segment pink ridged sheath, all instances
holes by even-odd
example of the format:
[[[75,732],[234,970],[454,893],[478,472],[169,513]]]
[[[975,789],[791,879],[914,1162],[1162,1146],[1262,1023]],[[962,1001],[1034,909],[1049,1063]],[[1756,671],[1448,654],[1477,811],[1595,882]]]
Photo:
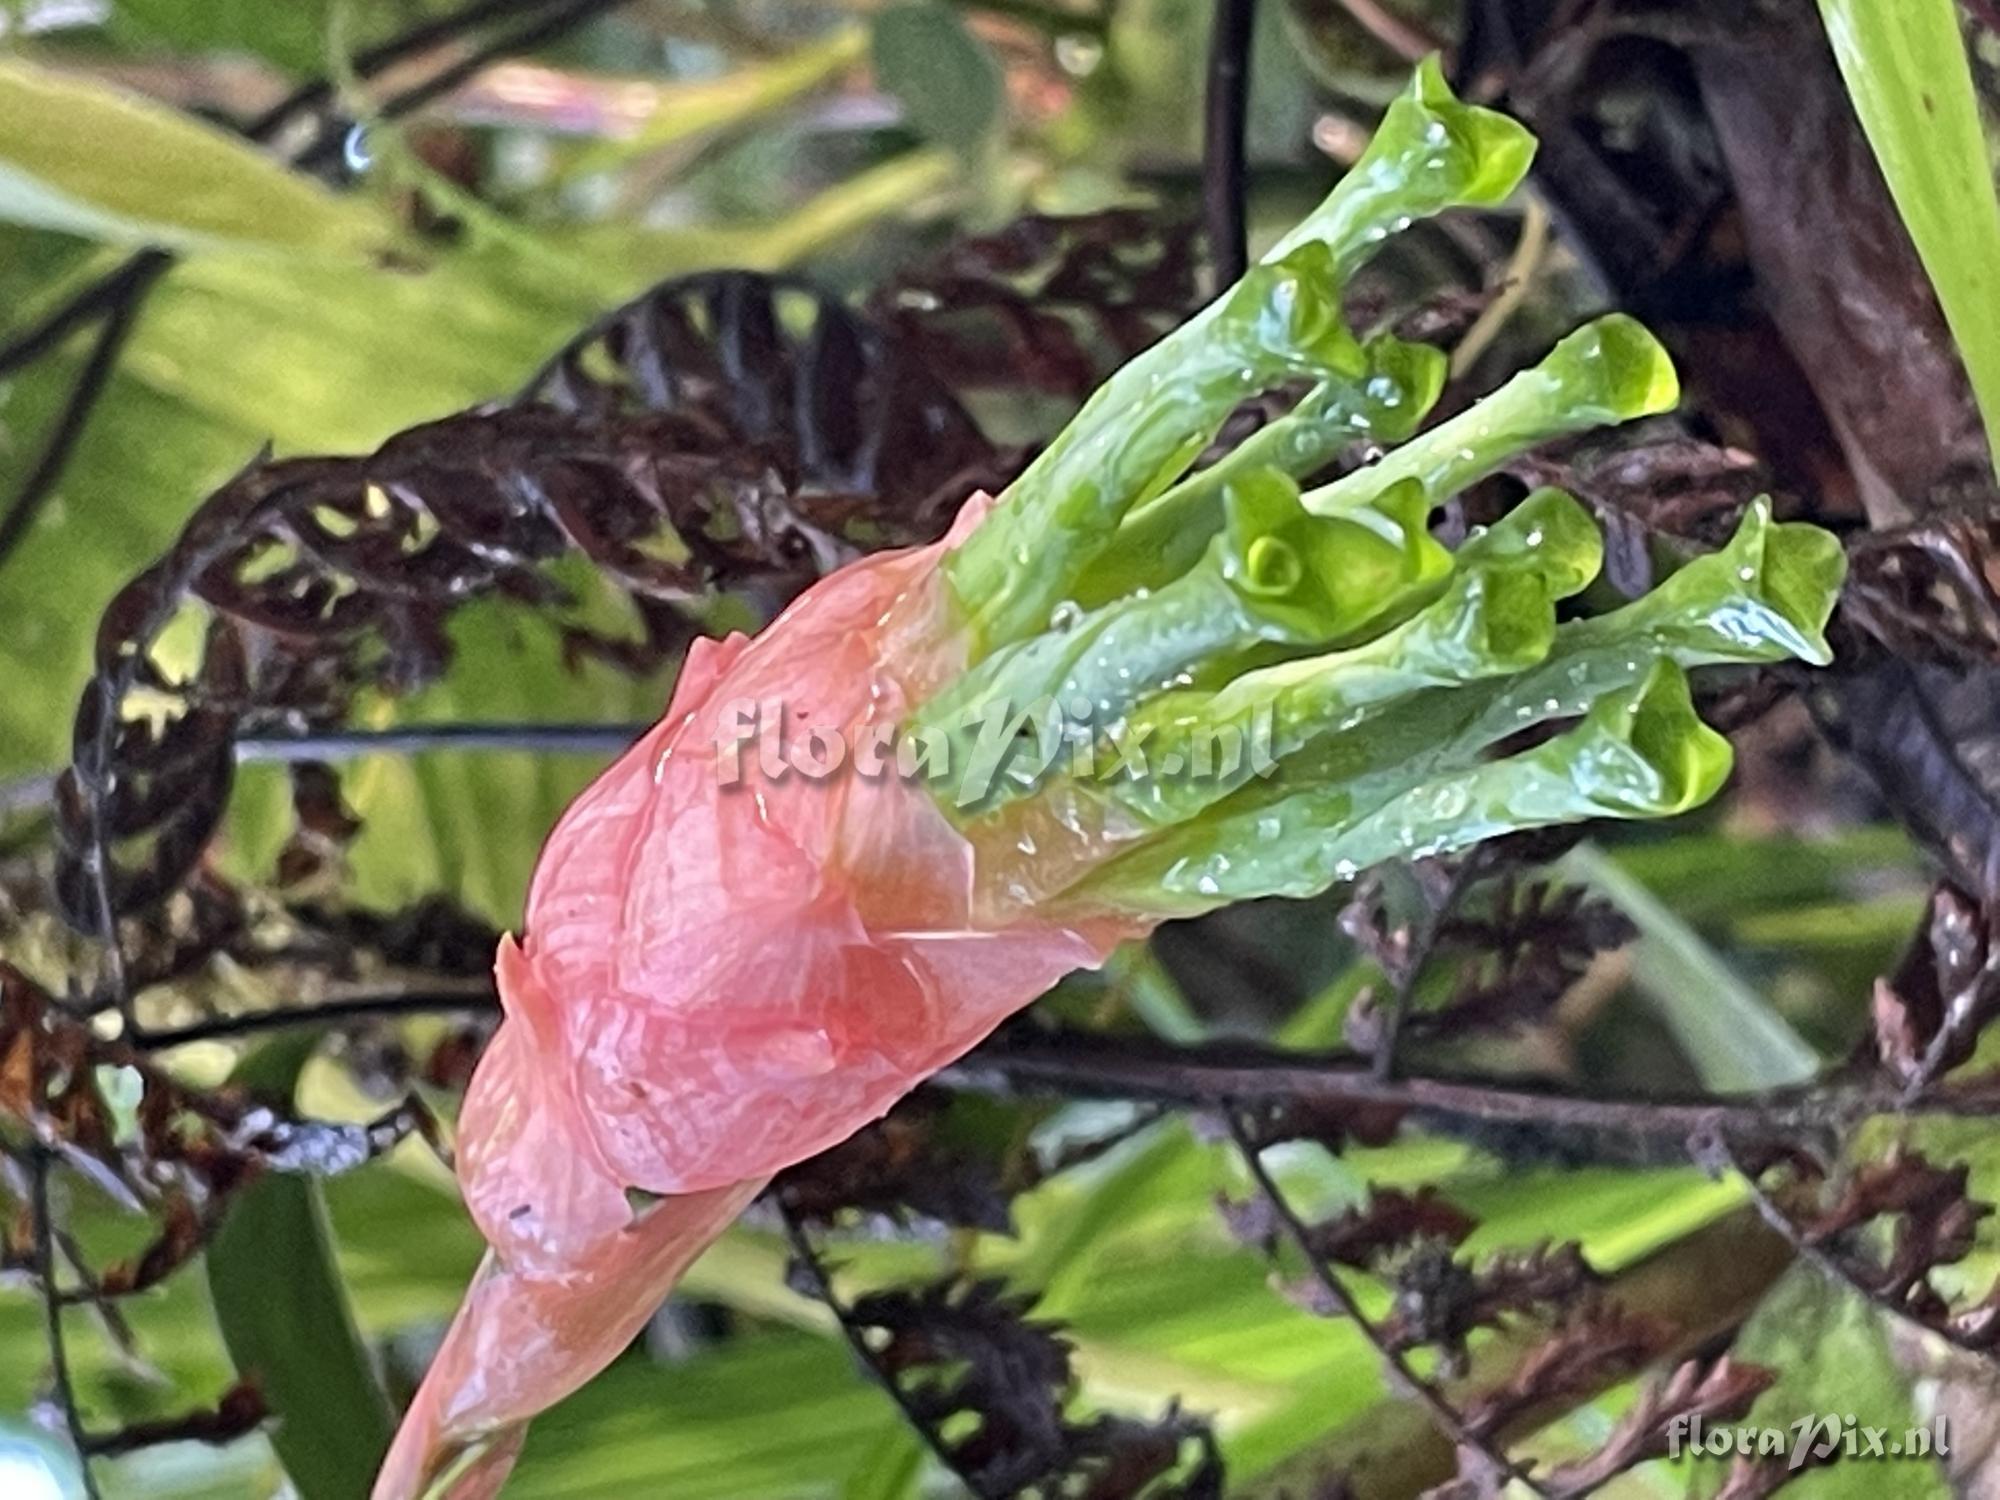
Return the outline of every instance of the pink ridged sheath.
[[[524,938],[503,940],[496,968],[505,1015],[469,1086],[459,1127],[458,1172],[466,1201],[490,1248],[400,1430],[373,1492],[374,1500],[477,1500],[498,1493],[531,1417],[580,1387],[628,1345],[690,1262],[780,1170],[846,1138],[1072,970],[1096,965],[1146,920],[1037,908],[996,918],[993,881],[920,780],[857,774],[851,763],[823,779],[759,774],[754,745],[724,750],[743,705],[782,705],[788,727],[836,729],[855,746],[871,725],[894,725],[965,667],[965,648],[938,564],[991,503],[977,495],[942,543],[864,559],[820,581],[757,637],[695,644],[664,719],[576,799],[547,840],[529,894]]]

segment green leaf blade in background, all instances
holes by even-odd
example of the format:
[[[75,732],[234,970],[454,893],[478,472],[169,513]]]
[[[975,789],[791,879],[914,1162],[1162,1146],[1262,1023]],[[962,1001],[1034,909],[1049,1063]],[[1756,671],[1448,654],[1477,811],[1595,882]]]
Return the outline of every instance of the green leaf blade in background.
[[[351,1500],[367,1492],[393,1435],[390,1406],[357,1326],[335,1256],[331,1229],[319,1181],[309,1174],[268,1172],[237,1194],[204,1254],[215,1317],[238,1373],[257,1384],[270,1415],[266,1431],[300,1500]],[[288,1103],[319,1036],[310,1031],[279,1039],[247,1057],[234,1074],[236,1081]]]
[[[1845,1287],[1835,1286],[1816,1268],[1801,1265],[1793,1269],[1742,1328],[1730,1357],[1784,1371],[1784,1379],[1761,1397],[1746,1419],[1753,1428],[1783,1428],[1789,1440],[1798,1433],[1793,1424],[1851,1417],[1859,1426],[1883,1429],[1887,1440],[1900,1441],[1908,1430],[1928,1421],[1914,1390],[1915,1377],[1898,1356],[1888,1315]],[[1919,1459],[1837,1461],[1801,1472],[1782,1492],[1799,1500],[1871,1500],[1890,1494],[1901,1500],[1943,1500],[1955,1493],[1936,1463]],[[1728,1465],[1709,1460],[1696,1467],[1696,1494],[1714,1494]]]
[[[1973,388],[1991,448],[2000,447],[2000,209],[1955,0],[1819,0],[1821,15],[1847,89],[1885,179],[1939,299]]]
[[[998,62],[955,11],[929,0],[884,9],[876,21],[872,41],[873,62],[879,85],[900,102],[911,126],[921,135],[973,157],[997,127],[1004,102],[1004,80]]]
[[[11,58],[0,62],[0,218],[119,244],[187,250],[227,247],[348,258],[368,255],[389,243],[391,228],[366,199],[339,197],[228,133],[153,101]]]

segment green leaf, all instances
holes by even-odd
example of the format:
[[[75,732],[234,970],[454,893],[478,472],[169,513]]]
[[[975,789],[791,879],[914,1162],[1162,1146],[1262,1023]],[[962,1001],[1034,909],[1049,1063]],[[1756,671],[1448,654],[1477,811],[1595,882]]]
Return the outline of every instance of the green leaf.
[[[644,123],[628,137],[593,142],[565,165],[558,180],[565,183],[593,174],[614,170],[708,135],[739,129],[809,93],[855,63],[866,51],[869,36],[861,28],[850,26],[762,62],[737,68],[718,77],[670,81],[651,85],[621,79],[620,88],[650,88],[653,97]]]
[[[1742,980],[1676,912],[1599,851],[1587,845],[1571,852],[1562,863],[1565,872],[1609,898],[1639,928],[1640,938],[1632,951],[1632,979],[1670,1030],[1707,1087],[1724,1092],[1763,1089],[1801,1082],[1816,1074],[1821,1064],[1817,1052],[1773,1010],[1768,998]]]
[[[1532,140],[1518,123],[1453,99],[1434,60],[1425,64],[1364,155],[1321,204],[1224,295],[1115,373],[1004,496],[977,532],[949,555],[944,566],[972,637],[973,659],[1039,632],[1118,535],[1121,522],[1169,489],[1246,397],[1290,381],[1385,382],[1381,404],[1419,411],[1417,382],[1432,378],[1419,362],[1401,361],[1403,369],[1378,369],[1344,322],[1340,298],[1346,278],[1393,232],[1453,204],[1496,202],[1516,185],[1532,154]]]
[[[1599,817],[1650,818],[1671,816],[1703,803],[1717,792],[1731,765],[1730,745],[1695,716],[1684,672],[1663,659],[1635,686],[1600,699],[1577,727],[1529,751],[1432,778],[1378,802],[1349,783],[1296,792],[1275,804],[1200,822],[1184,837],[1117,862],[1089,884],[1092,892],[1142,909],[1191,914],[1231,901],[1266,895],[1310,896],[1383,860],[1446,854],[1503,834]]]
[[[1971,382],[2000,473],[2000,207],[1955,0],[1820,0],[1820,11],[1847,89],[1901,216],[1935,289]]]
[[[1850,1289],[1833,1286],[1821,1272],[1801,1264],[1768,1296],[1731,1347],[1731,1357],[1781,1370],[1784,1378],[1757,1401],[1744,1425],[1785,1429],[1789,1441],[1794,1423],[1852,1416],[1858,1424],[1886,1429],[1886,1438],[1900,1442],[1908,1430],[1923,1424],[1912,1390],[1912,1377],[1901,1369],[1886,1337],[1885,1315]],[[1953,1492],[1934,1462],[1898,1459],[1834,1463],[1802,1473],[1784,1489],[1799,1500],[1872,1500],[1889,1493],[1901,1500],[1946,1500]],[[1700,1493],[1713,1493],[1727,1469],[1726,1463],[1705,1459],[1697,1469]]]
[[[1678,402],[1679,386],[1670,358],[1654,336],[1629,316],[1614,314],[1593,321],[1561,340],[1541,363],[1517,375],[1467,411],[1399,447],[1377,463],[1307,495],[1307,507],[1326,513],[1361,502],[1406,479],[1419,480],[1434,503],[1442,503],[1512,458],[1548,440],[1670,410]]]
[[[1299,480],[1329,464],[1349,443],[1400,443],[1413,433],[1442,390],[1448,363],[1443,353],[1429,346],[1380,336],[1366,344],[1367,369],[1358,379],[1327,379],[1310,391],[1291,412],[1259,429],[1219,459],[1127,515],[1108,548],[1079,578],[1073,598],[1082,605],[1095,605],[1140,589],[1160,588],[1193,566],[1222,524],[1222,500],[1230,485],[1250,474],[1272,468]]]
[[[899,1423],[870,1450],[848,1475],[839,1492],[839,1500],[918,1500],[928,1452],[921,1438],[906,1424]]]
[[[1196,566],[1156,591],[1142,590],[994,654],[925,705],[915,720],[916,733],[942,731],[951,747],[951,765],[963,767],[949,799],[952,808],[988,810],[991,792],[1003,797],[1031,792],[1075,726],[1115,726],[1148,695],[1202,678],[1214,681],[1271,654],[1362,639],[1432,598],[1452,570],[1452,555],[1430,536],[1424,524],[1427,505],[1417,487],[1338,518],[1311,515],[1302,507],[1296,483],[1279,471],[1268,469],[1240,474],[1224,494],[1225,526]],[[1042,719],[1034,757],[1012,756],[1022,742],[991,730],[1044,704],[1061,710]]]
[[[941,3],[892,4],[878,15],[873,28],[872,57],[878,84],[901,103],[908,121],[917,132],[968,157],[974,157],[999,125],[1005,101],[1004,78],[999,64],[985,44],[972,34],[957,11]]]
[[[237,1194],[206,1250],[205,1264],[218,1327],[239,1373],[257,1383],[272,1419],[268,1436],[301,1500],[349,1500],[368,1491],[393,1434],[390,1409],[347,1300],[317,1179],[307,1174],[266,1173]],[[310,1033],[281,1039],[252,1054],[236,1069],[236,1082],[288,1103],[318,1037]]]
[[[0,218],[121,244],[196,250],[226,247],[352,258],[380,250],[393,239],[389,225],[364,198],[343,198],[290,171],[238,137],[135,95],[12,59],[0,60]]]
[[[1419,63],[1409,87],[1390,104],[1367,150],[1323,205],[1280,240],[1267,259],[1278,259],[1300,244],[1322,240],[1335,246],[1343,280],[1372,254],[1376,245],[1413,222],[1454,206],[1489,207],[1506,199],[1525,176],[1535,154],[1536,141],[1526,127],[1503,114],[1462,104],[1452,93],[1435,54]]]
[[[57,31],[40,44],[52,50],[101,53],[107,44],[140,57],[174,51],[184,54],[254,54],[298,76],[326,72],[329,18],[342,0],[291,0],[275,5],[262,0],[119,0],[98,23],[71,32]],[[426,15],[434,15],[448,9],[448,0],[344,0],[345,8],[357,13],[352,30],[368,42],[388,37]]]

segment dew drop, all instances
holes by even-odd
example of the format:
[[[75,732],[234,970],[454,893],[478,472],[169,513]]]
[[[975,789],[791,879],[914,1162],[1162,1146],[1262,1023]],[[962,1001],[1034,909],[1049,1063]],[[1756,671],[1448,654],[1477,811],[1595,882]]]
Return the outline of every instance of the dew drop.
[[[359,175],[371,169],[375,160],[373,151],[369,141],[367,127],[358,123],[349,129],[342,141],[342,161],[350,172]]]

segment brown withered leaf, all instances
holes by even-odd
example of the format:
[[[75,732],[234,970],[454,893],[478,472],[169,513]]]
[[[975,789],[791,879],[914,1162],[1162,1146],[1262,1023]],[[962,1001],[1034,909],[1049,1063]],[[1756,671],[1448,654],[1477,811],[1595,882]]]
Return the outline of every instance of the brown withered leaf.
[[[1615,905],[1579,886],[1562,886],[1509,874],[1476,906],[1461,902],[1441,922],[1437,945],[1467,956],[1452,994],[1439,1006],[1408,1016],[1404,1027],[1413,1034],[1459,1035],[1472,1030],[1502,1030],[1543,1019],[1582,976],[1598,954],[1624,946],[1636,936],[1636,927]]]
[[[1544,1315],[1556,1311],[1598,1285],[1598,1280],[1575,1243],[1499,1252],[1474,1265],[1458,1259],[1448,1245],[1420,1243],[1394,1270],[1392,1308],[1380,1327],[1385,1344],[1394,1349],[1436,1347],[1448,1369],[1462,1369],[1469,1337],[1477,1328],[1496,1326],[1512,1316]]]
[[[367,1126],[301,1120],[232,1088],[201,1090],[186,1086],[125,1041],[106,1039],[87,1023],[56,1006],[49,996],[18,970],[0,962],[0,1051],[8,1080],[0,1115],[131,1212],[153,1220],[153,1236],[139,1252],[104,1269],[79,1268],[82,1281],[100,1301],[142,1292],[164,1280],[198,1252],[232,1194],[263,1171],[341,1172],[372,1162],[408,1135],[433,1129],[421,1106],[407,1103]],[[121,1126],[102,1090],[107,1076],[135,1081],[138,1094],[131,1127]]]
[[[804,1222],[825,1225],[849,1214],[921,1215],[942,1225],[1012,1233],[1011,1193],[1032,1184],[1025,1177],[1031,1162],[1005,1159],[962,1142],[947,1143],[943,1135],[951,1099],[940,1091],[920,1089],[898,1104],[889,1115],[840,1144],[784,1172],[775,1187],[790,1212]]]
[[[1555,1409],[1589,1396],[1624,1374],[1642,1367],[1655,1355],[1672,1332],[1655,1322],[1629,1313],[1614,1303],[1591,1301],[1564,1317],[1512,1369],[1504,1383],[1461,1402],[1460,1410],[1468,1432],[1482,1439],[1493,1439],[1540,1408]]]
[[[1901,1150],[1859,1166],[1841,1183],[1834,1201],[1800,1219],[1800,1231],[1809,1244],[1833,1247],[1856,1280],[1885,1303],[1930,1326],[1947,1329],[1950,1305],[1928,1279],[1934,1270],[1961,1260],[1973,1249],[1978,1223],[1993,1212],[1992,1206],[1968,1196],[1969,1167],[1964,1163],[1937,1165],[1918,1152]],[[1875,1263],[1838,1244],[1864,1226],[1885,1220],[1894,1225],[1887,1258]]]
[[[1932,890],[1923,925],[1892,976],[1876,980],[1872,995],[1873,1059],[1900,1087],[1913,1088],[1929,1084],[1971,1056],[1980,1032],[2000,1006],[2000,957],[1990,940],[1988,920],[1971,897],[1945,881]]]
[[[1093,1500],[1220,1500],[1221,1462],[1207,1426],[1171,1407],[1154,1422],[1106,1415],[1077,1420],[1068,1411],[1076,1389],[1071,1347],[1057,1326],[1032,1319],[1030,1299],[1011,1293],[998,1281],[945,1279],[922,1287],[870,1293],[841,1313],[863,1335],[880,1378],[894,1383],[905,1411],[948,1453],[953,1468],[979,1496],[1086,1497]],[[798,1267],[797,1282],[811,1295],[823,1284],[818,1267]]]
[[[920,349],[929,363],[963,386],[1027,387],[1082,399],[1112,367],[1145,347],[1200,306],[1196,239],[1191,224],[1167,223],[1139,210],[1117,209],[1079,216],[1028,215],[994,234],[958,241],[932,260],[901,271],[870,297],[869,312]]]
[[[1421,1242],[1457,1246],[1477,1227],[1475,1221],[1443,1197],[1435,1187],[1426,1185],[1413,1194],[1398,1189],[1371,1187],[1366,1203],[1348,1208],[1306,1229],[1311,1252],[1320,1259],[1362,1270],[1377,1269],[1394,1256]],[[1218,1206],[1233,1236],[1250,1247],[1270,1251],[1281,1228],[1269,1198],[1258,1195],[1239,1202],[1221,1198]]]
[[[1706,1423],[1734,1422],[1746,1416],[1756,1399],[1778,1379],[1777,1371],[1731,1359],[1726,1355],[1709,1362],[1696,1360],[1681,1363],[1665,1379],[1650,1381],[1596,1453],[1561,1464],[1542,1476],[1541,1483],[1553,1500],[1574,1500],[1597,1491],[1617,1475],[1670,1453],[1675,1426],[1697,1418]]]
[[[116,918],[148,912],[183,884],[200,860],[228,799],[238,738],[336,727],[362,691],[406,692],[439,676],[450,660],[446,619],[467,601],[493,597],[546,611],[580,651],[592,637],[549,565],[579,554],[649,622],[644,650],[614,652],[628,667],[658,666],[682,649],[690,629],[678,607],[716,590],[739,590],[769,608],[866,548],[930,539],[970,489],[1003,481],[1015,461],[988,444],[946,386],[906,344],[799,281],[719,272],[669,283],[616,312],[561,353],[514,405],[476,409],[404,432],[363,458],[258,460],[201,504],[168,553],[116,595],[99,623],[94,674],[78,706],[72,764],[57,786],[58,901],[72,923],[109,941]],[[169,674],[154,653],[168,627],[191,614],[206,621],[196,667]],[[344,826],[334,789],[309,774],[303,835],[336,844]],[[309,873],[296,845],[287,873]]]

